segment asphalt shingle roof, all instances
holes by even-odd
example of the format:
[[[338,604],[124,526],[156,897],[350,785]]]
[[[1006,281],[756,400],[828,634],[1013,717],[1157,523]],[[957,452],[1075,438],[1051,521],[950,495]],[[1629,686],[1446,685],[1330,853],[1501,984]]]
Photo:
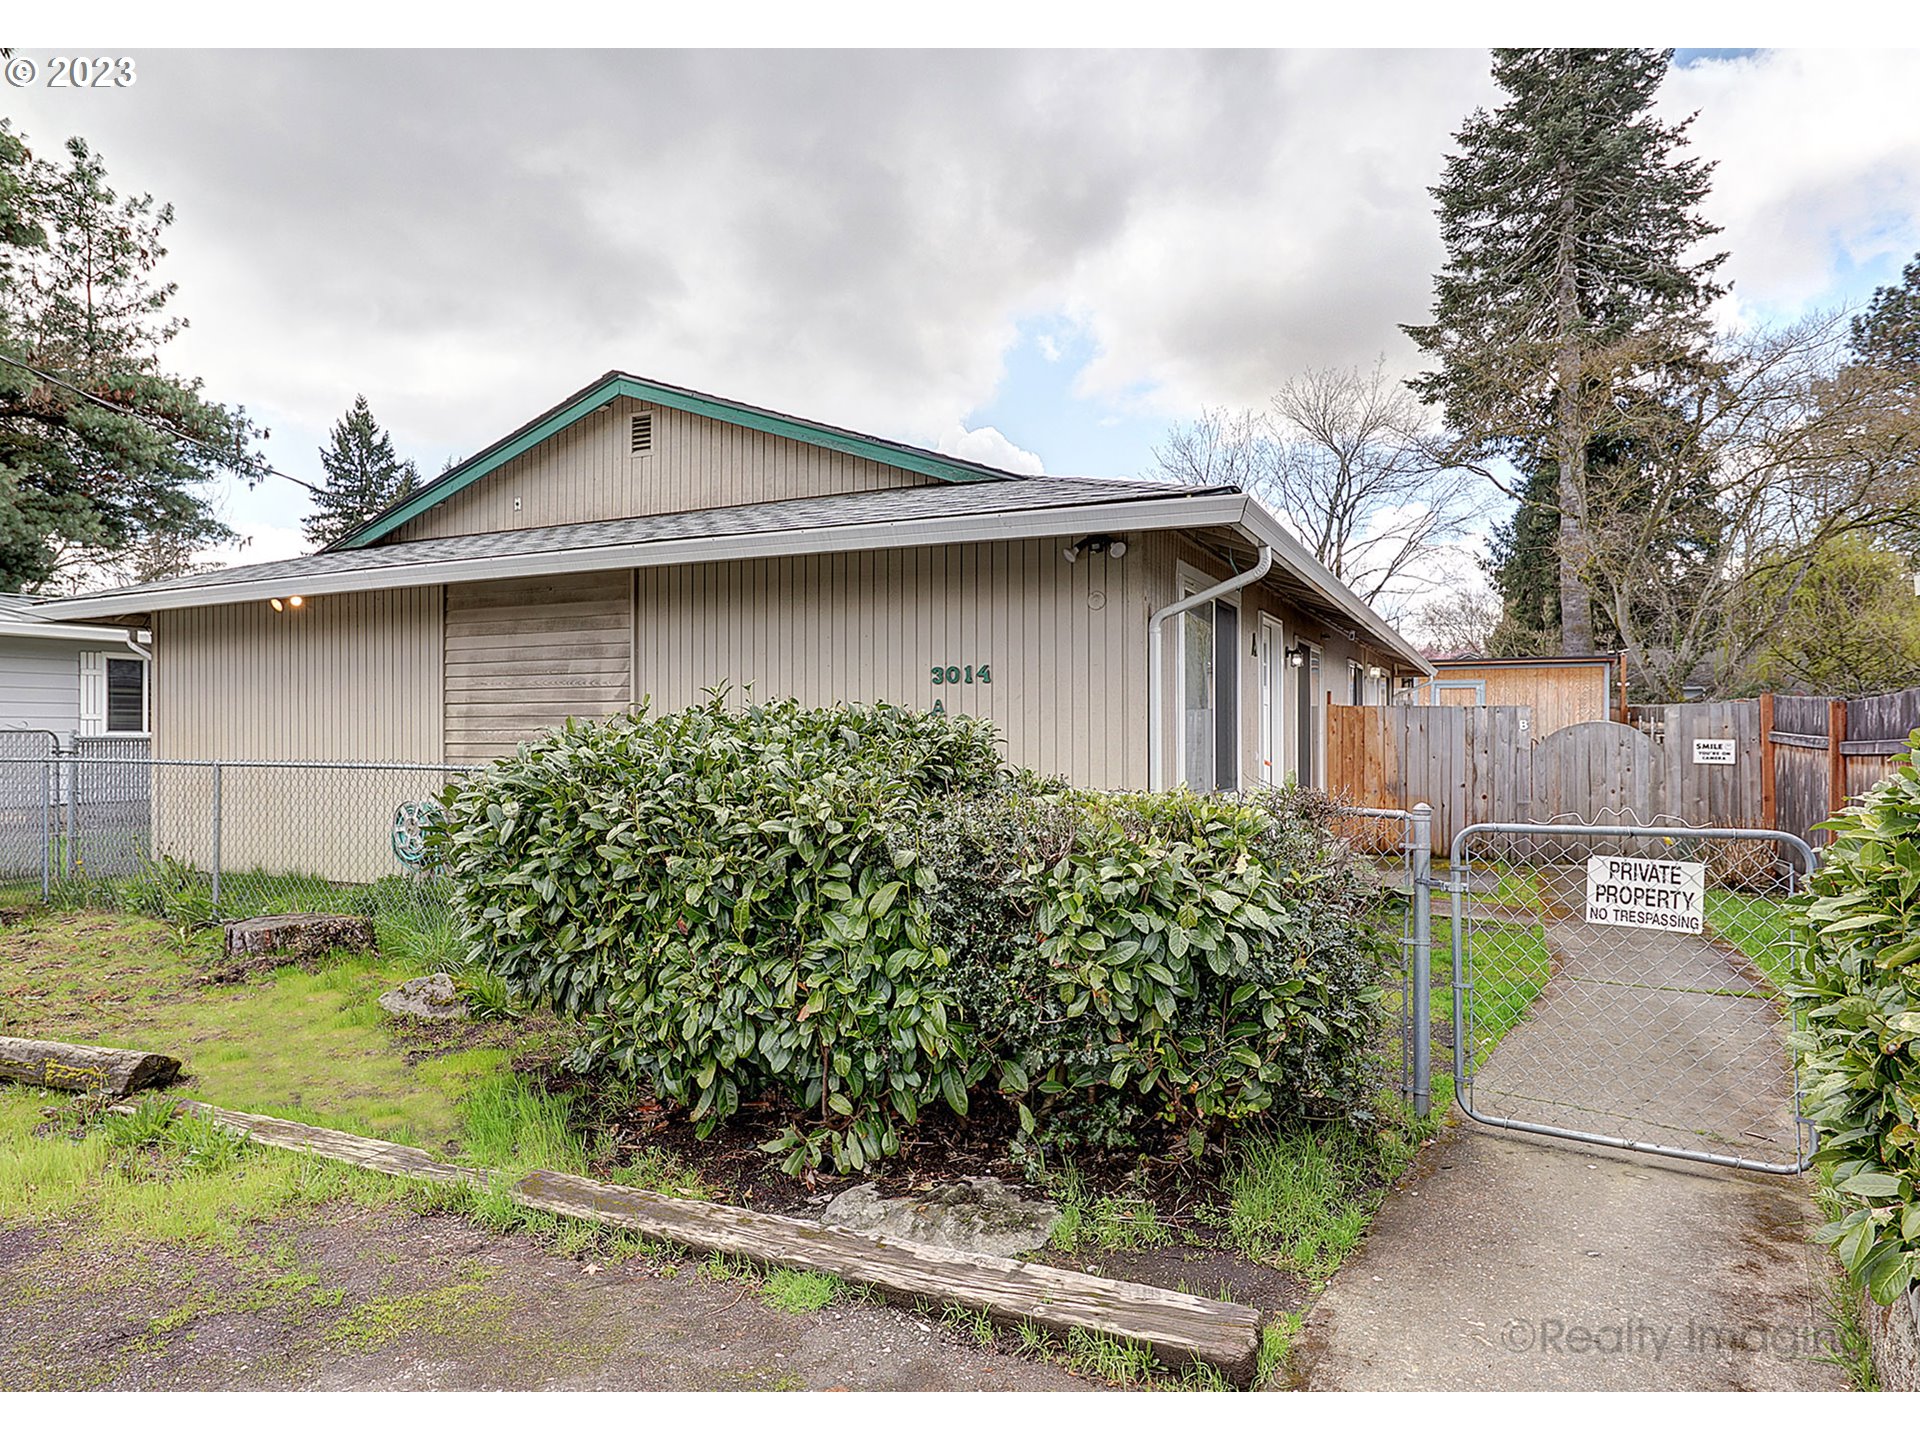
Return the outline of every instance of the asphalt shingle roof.
[[[88,599],[114,597],[138,598],[229,583],[276,580],[294,581],[405,564],[558,553],[579,549],[1049,509],[1224,492],[1228,487],[1185,487],[1150,481],[1038,477],[974,482],[964,485],[938,484],[431,539],[385,543],[347,551],[331,551],[180,577],[88,595]]]

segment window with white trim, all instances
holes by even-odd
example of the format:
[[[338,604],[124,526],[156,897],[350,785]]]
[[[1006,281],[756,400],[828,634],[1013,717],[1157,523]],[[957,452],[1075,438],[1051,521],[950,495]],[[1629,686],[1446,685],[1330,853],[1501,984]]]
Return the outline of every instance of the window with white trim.
[[[83,735],[144,734],[149,729],[149,704],[146,661],[140,658],[111,655],[105,652],[81,652],[79,656],[79,733]]]

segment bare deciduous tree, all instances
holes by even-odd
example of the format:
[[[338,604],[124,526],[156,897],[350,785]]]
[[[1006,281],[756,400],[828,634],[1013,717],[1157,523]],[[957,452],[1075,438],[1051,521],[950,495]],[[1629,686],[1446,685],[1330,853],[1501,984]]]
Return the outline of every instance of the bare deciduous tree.
[[[1320,561],[1368,604],[1401,609],[1418,584],[1439,578],[1434,573],[1479,509],[1480,482],[1470,472],[1444,467],[1434,458],[1439,446],[1426,424],[1421,406],[1380,361],[1371,369],[1313,368],[1285,381],[1264,412],[1209,410],[1191,425],[1176,427],[1153,453],[1158,477],[1187,484],[1233,484],[1251,493],[1283,520]]]
[[[1701,679],[1719,694],[1737,688],[1753,657],[1784,617],[1798,585],[1842,537],[1870,535],[1907,550],[1920,543],[1920,409],[1891,373],[1847,362],[1843,316],[1824,315],[1719,341],[1710,374],[1688,393],[1664,396],[1627,419],[1637,433],[1627,470],[1595,473],[1587,495],[1588,574],[1646,689],[1661,698],[1679,698],[1684,684]]]
[[[1502,619],[1503,610],[1499,597],[1484,588],[1457,591],[1423,605],[1413,613],[1414,629],[1435,649],[1446,652],[1490,653],[1491,640]]]

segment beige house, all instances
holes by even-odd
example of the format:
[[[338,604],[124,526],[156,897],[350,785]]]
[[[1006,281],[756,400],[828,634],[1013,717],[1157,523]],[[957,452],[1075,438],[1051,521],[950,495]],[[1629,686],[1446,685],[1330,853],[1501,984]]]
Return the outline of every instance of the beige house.
[[[157,758],[480,763],[568,716],[606,716],[641,702],[680,708],[714,687],[812,702],[879,700],[986,716],[1002,729],[1012,760],[1094,787],[1243,788],[1293,775],[1323,776],[1326,704],[1375,702],[1431,668],[1407,642],[1324,569],[1255,501],[1231,487],[1183,488],[1142,481],[1031,477],[615,372],[482,450],[340,543],[318,554],[45,603],[45,618],[144,627],[153,633],[152,731]]]

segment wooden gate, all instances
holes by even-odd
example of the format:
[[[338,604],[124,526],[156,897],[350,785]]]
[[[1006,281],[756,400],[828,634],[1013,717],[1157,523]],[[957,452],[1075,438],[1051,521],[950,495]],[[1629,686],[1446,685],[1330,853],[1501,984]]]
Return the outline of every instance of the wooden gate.
[[[1761,707],[1755,700],[1650,708],[1635,727],[1608,720],[1571,725],[1543,737],[1534,731],[1528,707],[1417,706],[1329,707],[1328,789],[1350,803],[1404,810],[1424,801],[1432,807],[1435,853],[1447,853],[1458,830],[1475,823],[1611,822],[1752,828],[1764,825]]]

